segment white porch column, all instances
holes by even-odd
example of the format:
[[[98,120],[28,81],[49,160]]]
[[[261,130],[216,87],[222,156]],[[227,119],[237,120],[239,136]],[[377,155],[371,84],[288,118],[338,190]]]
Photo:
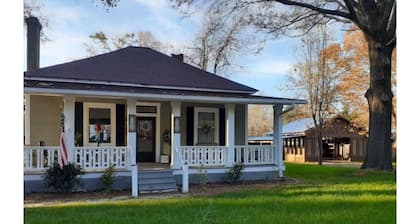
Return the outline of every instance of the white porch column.
[[[67,147],[69,159],[69,162],[74,163],[74,149],[75,145],[74,141],[74,137],[75,109],[75,97],[73,96],[63,96],[63,108],[64,122],[65,142]]]
[[[273,144],[275,147],[276,157],[276,161],[278,165],[279,169],[279,176],[283,178],[283,172],[285,169],[283,162],[283,148],[282,127],[283,122],[282,118],[282,116],[283,104],[279,104],[274,106],[273,135]]]
[[[31,115],[30,108],[30,96],[29,94],[25,94],[24,96],[25,100],[24,120],[24,126],[25,130],[24,131],[25,136],[25,140],[24,144],[26,145],[30,145],[30,113]]]
[[[134,197],[138,197],[138,180],[136,158],[136,127],[137,129],[136,120],[136,100],[134,99],[128,98],[130,99],[127,99],[127,131],[128,131],[127,138],[127,144],[129,152],[129,156],[131,169],[131,179],[132,187],[131,185],[132,192],[132,196]]]
[[[226,166],[229,167],[233,167],[234,163],[234,157],[235,137],[235,105],[233,104],[227,104],[225,105],[226,111],[226,146],[228,147],[227,156],[227,162]]]
[[[245,104],[245,128],[244,126],[245,130],[244,135],[245,135],[244,137],[245,141],[245,145],[248,145],[248,104]]]
[[[188,193],[189,189],[189,168],[187,164],[183,164],[185,165],[182,165],[182,192],[184,193]]]
[[[171,101],[171,154],[171,168],[174,169],[181,169],[183,164],[181,164],[182,162],[180,156],[181,139],[180,128],[181,105],[181,101]]]

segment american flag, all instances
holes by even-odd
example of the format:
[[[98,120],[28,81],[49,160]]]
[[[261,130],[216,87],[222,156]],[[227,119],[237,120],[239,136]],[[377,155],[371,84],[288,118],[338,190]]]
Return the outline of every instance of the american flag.
[[[63,166],[68,164],[68,153],[65,142],[64,124],[64,116],[63,114],[61,115],[62,131],[60,137],[60,141],[59,148],[60,148],[59,152],[59,156],[58,160],[60,168],[63,169]]]
[[[68,154],[67,149],[65,143],[65,136],[64,132],[62,132],[60,138],[60,147],[59,164],[61,169],[63,169],[63,166],[68,164]]]

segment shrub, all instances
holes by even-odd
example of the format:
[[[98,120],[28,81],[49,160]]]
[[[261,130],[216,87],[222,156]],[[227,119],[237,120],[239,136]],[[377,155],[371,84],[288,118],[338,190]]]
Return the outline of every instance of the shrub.
[[[203,165],[200,165],[198,168],[198,182],[200,185],[204,185],[207,184],[208,180],[208,175],[207,171]]]
[[[58,163],[54,163],[53,166],[47,169],[44,178],[45,183],[47,188],[52,187],[56,192],[63,193],[68,193],[74,190],[78,186],[81,184],[80,180],[78,176],[83,174],[80,167],[76,166],[72,163],[63,166],[63,169],[61,169]]]
[[[244,165],[239,163],[237,165],[236,163],[233,167],[232,166],[228,172],[228,178],[230,182],[234,182],[239,180],[242,174],[242,172]]]
[[[100,180],[104,186],[105,190],[108,192],[112,192],[112,185],[114,182],[115,178],[115,174],[116,170],[115,169],[115,165],[111,165],[113,166],[108,167],[102,175],[101,174]]]

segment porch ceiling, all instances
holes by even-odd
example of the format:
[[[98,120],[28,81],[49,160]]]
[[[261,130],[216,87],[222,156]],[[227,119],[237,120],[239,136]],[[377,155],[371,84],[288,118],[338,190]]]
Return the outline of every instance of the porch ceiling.
[[[29,80],[24,80],[24,89],[25,93],[52,94],[56,94],[82,96],[108,97],[145,98],[152,100],[174,100],[196,102],[230,103],[249,104],[281,104],[285,105],[298,104],[305,104],[306,100],[297,99],[270,97],[236,93],[226,93],[184,90],[175,90],[126,86],[104,85],[76,83],[60,82]]]

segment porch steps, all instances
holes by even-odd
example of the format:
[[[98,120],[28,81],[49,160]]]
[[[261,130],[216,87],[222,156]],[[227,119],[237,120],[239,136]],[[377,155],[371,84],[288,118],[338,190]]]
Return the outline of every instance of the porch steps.
[[[175,192],[179,190],[176,184],[175,178],[171,170],[139,170],[138,175],[138,186],[140,194],[153,193],[158,193]]]

